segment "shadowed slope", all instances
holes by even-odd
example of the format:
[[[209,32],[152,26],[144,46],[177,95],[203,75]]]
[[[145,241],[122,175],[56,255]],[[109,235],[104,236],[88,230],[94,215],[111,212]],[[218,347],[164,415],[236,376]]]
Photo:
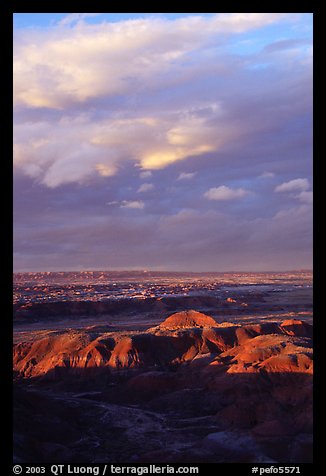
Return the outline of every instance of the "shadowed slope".
[[[56,368],[78,369],[89,368],[99,368],[114,369],[162,367],[178,365],[184,362],[190,362],[201,357],[216,357],[220,355],[220,361],[232,362],[234,372],[255,371],[262,369],[269,371],[310,371],[312,354],[311,344],[312,326],[301,321],[286,321],[280,324],[274,323],[266,323],[244,326],[226,325],[220,326],[210,317],[195,311],[186,311],[174,314],[165,320],[162,324],[143,333],[127,333],[111,332],[98,335],[87,332],[68,331],[61,333],[55,333],[36,341],[19,343],[14,346],[14,370],[22,377],[41,376]]]
[[[57,463],[78,461],[93,462],[111,461],[116,463],[127,462],[185,463],[214,462],[312,462],[312,374],[313,370],[312,327],[298,320],[241,326],[230,324],[217,325],[211,317],[194,312],[173,314],[160,325],[145,332],[121,333],[117,332],[71,331],[55,333],[33,342],[23,342],[14,346],[15,392],[15,449],[17,463],[35,461]]]

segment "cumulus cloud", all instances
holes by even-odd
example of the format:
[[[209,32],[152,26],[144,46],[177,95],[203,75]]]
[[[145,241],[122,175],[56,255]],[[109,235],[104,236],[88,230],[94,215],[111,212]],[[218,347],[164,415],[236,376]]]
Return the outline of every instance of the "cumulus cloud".
[[[143,201],[130,201],[124,200],[123,202],[122,200],[120,207],[123,208],[139,209],[143,209],[145,205]]]
[[[119,208],[141,209],[142,209],[145,207],[145,203],[143,201],[139,200],[125,200],[121,201],[117,200],[113,200],[105,203],[106,205],[111,206],[115,206],[115,205],[119,206]]]
[[[181,172],[178,177],[177,179],[178,181],[181,180],[189,180],[193,178],[196,174],[198,172]]]
[[[279,185],[275,188],[275,192],[288,192],[305,191],[310,188],[309,187],[309,181],[305,178],[297,178],[299,179],[294,179],[287,182],[285,182]]]
[[[60,109],[72,102],[83,102],[90,98],[106,95],[122,94],[139,87],[146,82],[146,89],[150,86],[154,86],[158,75],[163,75],[174,69],[176,60],[183,60],[188,54],[223,34],[237,34],[287,19],[291,19],[291,15],[270,13],[224,14],[205,16],[191,16],[171,21],[161,18],[146,18],[123,21],[116,23],[102,22],[98,24],[89,24],[81,21],[91,14],[70,14],[57,26],[48,31],[42,30],[24,34],[23,42],[16,39],[14,54],[14,103],[37,107],[48,107]]]
[[[311,191],[303,191],[299,193],[301,194],[296,195],[296,199],[297,197],[301,202],[309,204],[312,204],[313,202],[313,192]]]
[[[73,118],[64,115],[57,123],[43,121],[39,122],[16,124],[15,129],[14,152],[14,166],[23,170],[27,175],[32,176],[42,183],[52,188],[65,183],[86,181],[92,176],[97,175],[108,177],[117,174],[121,166],[132,161],[143,169],[141,178],[151,177],[151,170],[158,170],[189,157],[218,150],[235,132],[221,130],[219,135],[207,119],[198,117],[189,113],[184,118],[184,111],[180,111],[171,118],[134,117],[122,119],[96,119],[87,114],[79,114]]]
[[[223,201],[233,200],[242,198],[246,196],[250,193],[248,190],[241,188],[237,188],[233,189],[223,185],[216,188],[210,188],[208,191],[204,193],[204,197],[210,200]]]
[[[58,24],[50,27],[18,29],[14,41],[14,159],[16,263],[17,268],[32,269],[38,263],[51,269],[58,267],[154,267],[204,270],[300,267],[310,263],[311,213],[310,203],[312,80],[311,56],[307,57],[307,44],[297,42],[294,50],[289,43],[277,44],[280,39],[299,35],[290,27],[310,26],[309,14],[196,14],[174,20],[159,15],[110,23],[104,18],[88,20],[87,14],[71,14]],[[235,207],[211,207],[214,200],[227,205],[227,200],[240,200]],[[284,204],[285,191],[298,207],[288,210]],[[152,186],[156,188],[149,201],[138,200]],[[290,56],[272,53],[272,49],[291,52]],[[251,193],[250,207],[240,201]],[[278,193],[274,193],[274,182],[273,177],[278,177]],[[277,43],[271,48],[264,48],[271,38]],[[221,184],[236,184],[246,184],[241,189]],[[266,33],[266,25],[278,25]],[[308,177],[298,179],[288,182],[288,177]]]
[[[203,34],[197,31],[193,32],[188,28],[182,28],[160,19],[143,19],[114,23],[103,23],[95,25],[77,23],[74,28],[62,25],[47,32],[34,33],[31,38],[25,35],[25,42],[15,43],[14,68],[14,104],[23,104],[35,107],[47,107],[60,109],[74,102],[83,102],[94,97],[124,93],[144,83],[151,83],[156,75],[168,71],[171,62],[194,48],[202,40]],[[36,40],[38,48],[32,48]],[[77,19],[73,14],[73,21]]]
[[[149,178],[151,170],[160,170],[187,159],[220,152],[254,131],[258,132],[264,121],[258,116],[255,124],[241,119],[241,113],[232,105],[234,93],[224,86],[224,93],[220,97],[220,88],[216,81],[217,73],[220,82],[233,75],[240,77],[246,69],[247,63],[226,54],[221,50],[211,46],[222,43],[227,38],[274,23],[294,21],[298,16],[290,14],[225,14],[195,15],[171,21],[163,17],[152,17],[115,22],[87,23],[88,14],[73,13],[52,28],[19,30],[14,36],[14,96],[15,112],[34,119],[15,122],[14,164],[17,168],[41,183],[53,188],[69,183],[86,183],[98,176],[111,178],[131,162],[143,169],[139,178]],[[208,80],[213,82],[209,85],[210,101],[199,84]],[[170,101],[166,94],[170,87],[172,93]],[[273,92],[267,91],[264,97],[273,97]]]

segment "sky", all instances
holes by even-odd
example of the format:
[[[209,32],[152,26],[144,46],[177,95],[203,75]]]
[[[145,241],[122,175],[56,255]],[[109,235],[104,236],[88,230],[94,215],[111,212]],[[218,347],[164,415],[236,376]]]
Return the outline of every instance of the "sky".
[[[105,13],[14,14],[13,97],[14,119],[13,155],[14,179],[14,271],[45,271],[142,269],[172,271],[255,271],[312,269],[312,13]]]

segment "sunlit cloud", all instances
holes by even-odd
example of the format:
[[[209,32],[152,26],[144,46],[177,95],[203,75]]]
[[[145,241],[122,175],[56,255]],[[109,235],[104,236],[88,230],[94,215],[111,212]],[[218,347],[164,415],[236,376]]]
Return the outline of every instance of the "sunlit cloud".
[[[68,15],[56,25],[38,30],[21,30],[16,33],[14,44],[14,97],[15,111],[40,118],[15,125],[14,163],[16,167],[39,182],[52,188],[69,183],[87,183],[96,176],[111,177],[119,173],[126,163],[138,165],[142,170],[140,178],[150,178],[149,172],[163,169],[190,158],[219,152],[223,148],[231,146],[242,137],[265,128],[264,120],[242,121],[226,88],[221,97],[219,87],[209,86],[209,98],[195,89],[210,76],[216,81],[235,74],[240,77],[247,69],[248,62],[236,59],[215,46],[224,43],[226,39],[273,24],[294,23],[298,20],[298,14],[257,13],[194,15],[173,20],[162,17],[132,19],[116,22],[87,23],[87,18],[98,15],[73,13]],[[161,99],[168,88],[179,89],[176,100],[169,104]],[[111,108],[116,100],[123,102],[120,107]],[[272,97],[273,92],[268,92],[264,97]],[[78,149],[84,149],[80,155]]]
[[[109,266],[147,266],[178,269],[264,269],[309,267],[311,262],[312,181],[311,176],[312,129],[312,15],[293,13],[192,14],[172,20],[167,14],[129,18],[120,16],[72,13],[56,23],[49,17],[48,26],[17,28],[14,39],[14,159],[16,266],[30,269],[36,261],[46,267],[102,266],[105,255]]]
[[[223,142],[222,138],[218,133],[213,134],[212,126],[204,119],[190,116],[185,119],[181,118],[176,126],[170,128],[170,124],[161,124],[161,136],[165,128],[165,133],[161,140],[157,141],[153,150],[146,151],[142,156],[140,160],[140,164],[142,168],[152,170],[161,169],[175,162],[180,161],[192,156],[196,156],[217,150]]]
[[[101,176],[107,177],[115,175],[115,174],[117,170],[114,166],[111,165],[98,163],[95,167]]]
[[[291,14],[270,13],[214,14],[210,16],[194,16],[171,21],[161,18],[150,18],[128,20],[117,23],[102,22],[98,24],[88,24],[82,21],[88,17],[97,14],[78,14],[74,13],[66,17],[49,31],[25,32],[22,42],[17,38],[15,42],[14,61],[14,103],[38,107],[62,108],[72,102],[82,102],[90,98],[105,95],[121,94],[138,87],[146,81],[146,86],[154,84],[157,75],[171,73],[175,68],[175,60],[182,61],[190,53],[207,44],[215,38],[227,34],[238,34],[285,20],[291,20]]]
[[[144,155],[140,163],[143,168],[152,170],[161,169],[175,162],[180,161],[188,157],[193,156],[197,156],[206,153],[211,152],[215,150],[214,146],[206,144],[204,144],[197,147],[192,148],[184,147],[175,148],[175,149],[170,148],[166,148],[150,153]]]
[[[228,140],[228,135],[225,131],[224,138],[220,137],[205,120],[194,117],[184,119],[179,111],[180,119],[173,121],[178,126],[172,126],[172,119],[156,120],[140,117],[127,119],[97,120],[82,114],[72,118],[64,117],[54,124],[50,122],[34,123],[32,128],[30,124],[20,124],[15,126],[14,153],[14,166],[23,170],[27,175],[32,176],[42,183],[51,187],[59,186],[64,183],[86,181],[91,177],[96,175],[110,177],[118,173],[121,165],[132,162],[144,169],[140,174],[140,178],[150,178],[153,170],[162,169],[174,163],[191,157],[218,150],[222,143]]]

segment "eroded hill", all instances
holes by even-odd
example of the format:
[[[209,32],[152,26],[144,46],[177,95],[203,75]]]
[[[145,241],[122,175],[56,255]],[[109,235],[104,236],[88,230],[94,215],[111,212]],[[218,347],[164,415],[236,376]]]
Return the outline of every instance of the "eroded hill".
[[[144,331],[126,332],[114,332],[93,326],[88,329],[53,332],[42,338],[19,343],[14,346],[14,366],[16,382],[15,449],[17,461],[69,462],[79,460],[91,462],[107,461],[118,462],[238,462],[243,461],[310,462],[312,443],[312,326],[300,320],[244,325],[228,323],[219,324],[211,317],[195,311],[189,310],[174,314],[157,326]],[[33,426],[27,423],[33,414]]]

